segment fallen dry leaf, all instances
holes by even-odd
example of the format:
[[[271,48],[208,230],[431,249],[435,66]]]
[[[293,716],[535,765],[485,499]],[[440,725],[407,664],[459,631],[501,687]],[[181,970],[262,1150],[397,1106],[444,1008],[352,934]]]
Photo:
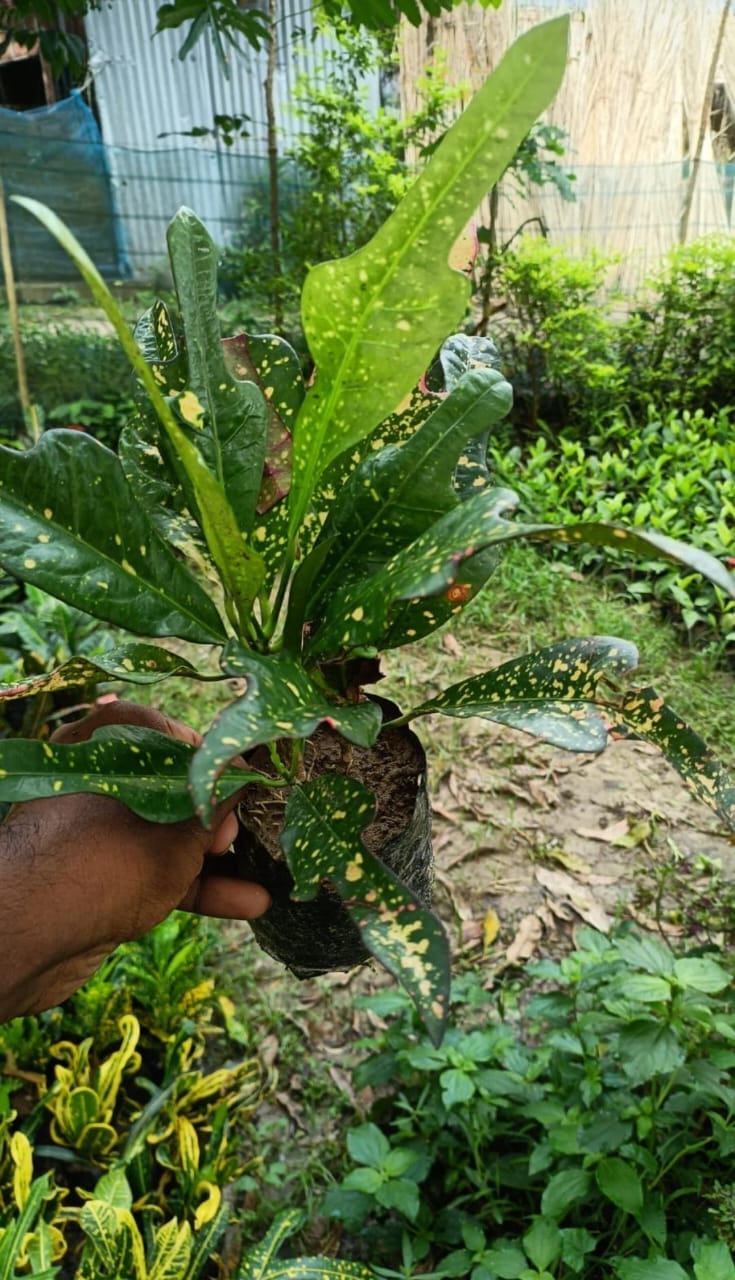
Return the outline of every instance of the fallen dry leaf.
[[[562,847],[543,848],[542,854],[543,858],[557,863],[567,870],[583,877],[591,872],[590,864],[580,857],[568,852]]]
[[[537,868],[535,875],[537,881],[557,899],[567,899],[574,910],[586,923],[603,933],[609,932],[612,924],[611,918],[593,895],[590,890],[565,872],[544,868]]]
[[[543,923],[536,913],[524,916],[521,920],[515,935],[505,954],[503,967],[510,966],[531,958],[535,951],[543,935]]]
[[[615,843],[623,837],[627,836],[630,829],[630,824],[628,818],[624,818],[616,822],[600,828],[576,828],[576,834],[584,838],[606,843]]]
[[[486,950],[490,948],[495,941],[499,933],[501,925],[500,919],[494,908],[489,908],[484,917],[482,924],[482,931],[483,949]]]
[[[443,648],[451,655],[457,657],[461,656],[463,651],[462,646],[453,634],[449,633],[444,633],[442,640]]]

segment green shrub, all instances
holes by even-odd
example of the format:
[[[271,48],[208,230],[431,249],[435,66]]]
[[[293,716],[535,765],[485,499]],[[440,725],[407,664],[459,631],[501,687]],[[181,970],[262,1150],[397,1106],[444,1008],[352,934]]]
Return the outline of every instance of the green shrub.
[[[708,412],[734,405],[735,396],[735,245],[731,236],[708,236],[671,251],[659,272],[649,282],[650,296],[620,330],[620,359],[630,370],[629,394],[636,405],[650,399],[662,406],[667,404],[680,410],[701,408]]]
[[[619,416],[593,429],[585,441],[575,438],[576,433],[563,431],[553,444],[542,434],[525,448],[496,441],[489,450],[498,479],[512,486],[520,495],[525,512],[543,520],[624,521],[636,528],[652,528],[674,538],[684,537],[726,562],[735,555],[735,465],[732,446],[733,421],[725,409],[710,417],[701,410],[658,414],[650,407],[644,426]],[[578,566],[584,569],[604,568],[634,598],[651,597],[661,601],[689,630],[704,627],[720,636],[727,647],[735,641],[735,608],[715,586],[653,559],[625,565],[614,550],[603,557],[597,548],[585,547],[572,552]]]
[[[134,385],[127,362],[114,339],[97,331],[55,322],[51,324],[23,324],[21,333],[31,399],[47,416],[59,406],[69,406],[87,399],[93,389],[95,406],[113,406],[114,418],[108,419],[108,409],[98,408],[92,430],[106,443],[114,446],[123,410],[116,407],[130,402]],[[16,372],[12,342],[7,322],[4,318],[0,326],[0,411],[3,423],[3,439],[11,444],[23,432],[23,417],[16,391]],[[70,417],[68,421],[87,425],[79,418]],[[50,425],[69,425],[52,419]]]
[[[404,995],[394,992],[367,1001],[374,1012],[400,1014],[387,1031],[367,1043],[371,1054],[357,1072],[355,1084],[378,1092],[370,1120],[354,1127],[347,1141],[354,1168],[327,1194],[324,1210],[343,1221],[382,1276],[415,1274],[389,1269],[402,1254],[427,1277],[452,1276],[482,1280],[534,1277],[615,1276],[622,1280],[733,1275],[733,1262],[724,1240],[733,1238],[732,1152],[735,1147],[735,1094],[731,1084],[735,1015],[731,963],[701,949],[679,957],[660,941],[622,929],[610,938],[583,928],[571,956],[531,964],[521,984],[489,990],[475,973],[455,982],[457,1022],[438,1049],[419,1035]]]
[[[616,347],[618,327],[602,304],[613,260],[593,252],[576,257],[540,238],[525,236],[502,257],[497,270],[496,288],[508,303],[508,323],[492,334],[501,351],[504,371],[515,389],[513,420],[523,433],[535,435],[541,422],[555,427],[587,424],[591,420],[598,421],[623,406],[627,379],[619,361]]]
[[[417,112],[405,117],[392,107],[369,108],[364,82],[366,73],[395,74],[395,56],[391,42],[338,23],[336,45],[325,54],[316,78],[304,75],[297,79],[290,106],[297,119],[308,122],[303,132],[285,154],[281,172],[281,278],[276,277],[270,245],[268,181],[264,174],[261,189],[250,194],[243,212],[243,230],[236,247],[225,252],[219,277],[227,293],[235,292],[243,300],[245,318],[269,325],[275,289],[279,287],[286,305],[290,337],[299,345],[298,300],[305,277],[311,265],[344,256],[367,242],[400,201],[413,175],[406,156],[409,148],[422,148],[449,123],[451,105],[457,102],[462,90],[448,87],[439,59],[417,81],[422,104]]]

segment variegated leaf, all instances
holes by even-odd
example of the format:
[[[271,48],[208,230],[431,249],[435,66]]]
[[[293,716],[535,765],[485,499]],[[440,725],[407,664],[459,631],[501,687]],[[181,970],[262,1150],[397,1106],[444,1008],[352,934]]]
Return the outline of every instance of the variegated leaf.
[[[217,247],[199,218],[189,209],[181,208],[168,226],[167,237],[169,254],[184,331],[187,366],[187,388],[177,400],[189,436],[224,495],[242,535],[251,531],[263,474],[268,426],[268,413],[263,393],[253,381],[240,381],[231,375],[221,343],[217,310]]]
[[[342,261],[322,264],[309,273],[302,294],[302,321],[317,373],[299,415],[294,434],[294,470],[291,497],[291,532],[295,537],[310,503],[318,477],[335,457],[361,440],[399,404],[420,378],[445,336],[460,324],[469,296],[470,282],[448,265],[449,250],[483,197],[501,175],[539,113],[549,104],[561,81],[566,59],[568,18],[559,18],[536,27],[516,42],[442,140],[431,159],[394,212],[369,243]]]
[[[338,888],[368,950],[393,974],[409,993],[434,1044],[441,1042],[448,1014],[450,966],[448,939],[440,922],[383,863],[366,850],[360,833],[374,818],[374,798],[359,782],[333,773],[296,785],[288,799],[281,842],[294,881],[293,898],[305,901],[315,896],[324,878],[329,880]]]
[[[384,647],[394,608],[399,602],[418,600],[448,592],[458,580],[461,564],[501,539],[510,527],[501,515],[516,505],[516,496],[508,490],[494,489],[481,492],[444,515],[412,543],[398,552],[369,578],[359,580],[334,593],[326,608],[324,620],[305,648],[310,658],[334,657],[357,648]],[[429,601],[426,606],[427,620],[433,623],[434,615]],[[414,639],[409,630],[408,639]]]
[[[716,811],[731,831],[735,831],[735,780],[698,735],[664,700],[653,687],[631,690],[616,706],[618,721],[612,726],[623,731],[632,730],[634,735],[655,744],[696,794]]]
[[[256,655],[233,643],[227,646],[223,658],[223,668],[227,674],[246,678],[247,690],[242,696],[218,714],[193,759],[191,771],[191,786],[197,812],[206,819],[211,811],[211,799],[216,780],[228,761],[262,743],[308,737],[321,723],[326,723],[349,741],[361,746],[372,746],[382,725],[382,713],[375,703],[339,704],[331,701],[312,681],[296,658],[286,653],[264,656]]]
[[[188,1274],[192,1248],[192,1232],[188,1221],[180,1222],[174,1217],[156,1230],[154,1240],[153,1256],[149,1263],[146,1280],[179,1280]]]
[[[132,644],[128,646],[108,650],[93,657],[76,656],[49,673],[36,676],[30,676],[12,684],[0,684],[0,701],[35,695],[42,692],[49,693],[72,687],[93,685],[106,681],[119,681],[142,685],[155,683],[173,676],[183,676],[206,681],[224,678],[198,672],[186,659],[157,646],[141,644]]]
[[[600,713],[608,704],[597,692],[601,680],[618,680],[635,668],[638,661],[637,649],[629,642],[613,637],[594,637],[561,642],[505,663],[490,671],[455,684],[409,713],[407,719],[434,713],[458,717],[477,716],[523,730],[545,741],[569,750],[600,752],[608,743],[608,728]]]
[[[0,740],[0,801],[16,802],[65,794],[94,793],[119,800],[141,817],[151,821],[172,823],[192,818],[194,810],[187,784],[194,748],[165,734],[132,726],[115,725],[98,729],[89,741],[73,744],[20,739]],[[224,799],[240,790],[248,781],[260,780],[259,774],[234,768],[219,776],[216,792],[217,799]]]
[[[228,367],[235,378],[241,381],[247,379],[258,385],[265,399],[268,416],[268,428],[264,470],[257,505],[260,514],[267,511],[289,491],[291,472],[291,432],[305,393],[305,386],[298,355],[284,339],[274,335],[254,335],[243,333],[223,340],[223,349]]]
[[[429,526],[460,502],[451,480],[467,442],[506,416],[512,404],[512,388],[498,372],[489,368],[466,373],[449,396],[439,401],[433,412],[406,442],[399,447],[388,446],[364,459],[335,500],[321,536],[331,542],[327,557],[315,583],[307,613],[309,619],[319,616],[319,600],[328,600],[336,584],[343,586],[352,579],[368,577],[400,550],[417,539]]]
[[[73,431],[50,431],[28,453],[0,448],[0,565],[14,575],[37,586],[69,604],[88,611],[93,600],[96,616],[138,634],[153,636],[175,635],[201,643],[221,642],[226,634],[216,609],[200,586],[161,540],[127,486],[117,455],[92,438]]]
[[[412,627],[401,633],[393,623],[398,602],[425,603],[425,632],[447,617],[443,610],[434,611],[429,597],[445,595],[449,602],[462,584],[465,562],[490,547],[514,540],[580,542],[613,547],[634,554],[653,555],[697,571],[735,599],[735,578],[720,561],[706,552],[652,531],[631,531],[623,527],[604,523],[586,523],[564,526],[510,522],[502,517],[516,503],[516,496],[506,489],[484,489],[433,524],[421,538],[388,561],[378,572],[333,594],[324,622],[308,645],[310,656],[333,656],[357,647],[374,646],[384,648],[417,638]],[[456,611],[463,606],[459,598]]]

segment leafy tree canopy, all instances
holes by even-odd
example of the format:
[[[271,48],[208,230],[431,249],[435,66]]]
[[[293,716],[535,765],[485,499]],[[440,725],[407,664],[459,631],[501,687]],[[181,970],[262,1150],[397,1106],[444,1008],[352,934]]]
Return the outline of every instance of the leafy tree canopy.
[[[79,19],[101,6],[103,0],[14,0],[3,14],[3,23],[0,35],[0,56],[13,41],[30,49],[39,41],[42,54],[57,76],[67,69],[74,77],[83,71],[85,62],[84,44],[79,36],[59,29],[59,19]],[[186,33],[178,55],[184,59],[202,36],[210,35],[221,63],[226,66],[227,47],[241,48],[241,41],[258,50],[267,40],[269,32],[268,14],[258,7],[242,8],[237,0],[170,0],[158,7],[155,34],[170,28],[184,28]],[[456,7],[459,0],[385,0],[312,0],[312,10],[332,21],[339,19],[376,31],[396,26],[403,15],[416,26],[426,14],[435,17]],[[499,7],[501,0],[478,0],[483,7]]]

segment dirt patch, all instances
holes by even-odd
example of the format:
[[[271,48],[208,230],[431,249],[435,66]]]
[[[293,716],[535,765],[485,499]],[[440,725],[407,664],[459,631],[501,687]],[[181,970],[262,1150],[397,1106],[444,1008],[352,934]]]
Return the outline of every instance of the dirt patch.
[[[687,791],[678,775],[652,746],[628,741],[613,742],[600,756],[569,754],[537,744],[520,744],[519,736],[493,726],[479,736],[468,728],[465,747],[434,787],[434,843],[440,888],[451,907],[459,950],[478,948],[488,955],[511,936],[528,916],[537,916],[537,927],[525,926],[535,938],[534,952],[583,921],[607,932],[614,918],[630,914],[646,927],[659,927],[634,905],[639,875],[676,851],[692,859],[700,854],[719,862],[726,877],[735,881],[735,848],[718,826],[717,817]],[[489,911],[497,917],[498,942],[490,941]]]

